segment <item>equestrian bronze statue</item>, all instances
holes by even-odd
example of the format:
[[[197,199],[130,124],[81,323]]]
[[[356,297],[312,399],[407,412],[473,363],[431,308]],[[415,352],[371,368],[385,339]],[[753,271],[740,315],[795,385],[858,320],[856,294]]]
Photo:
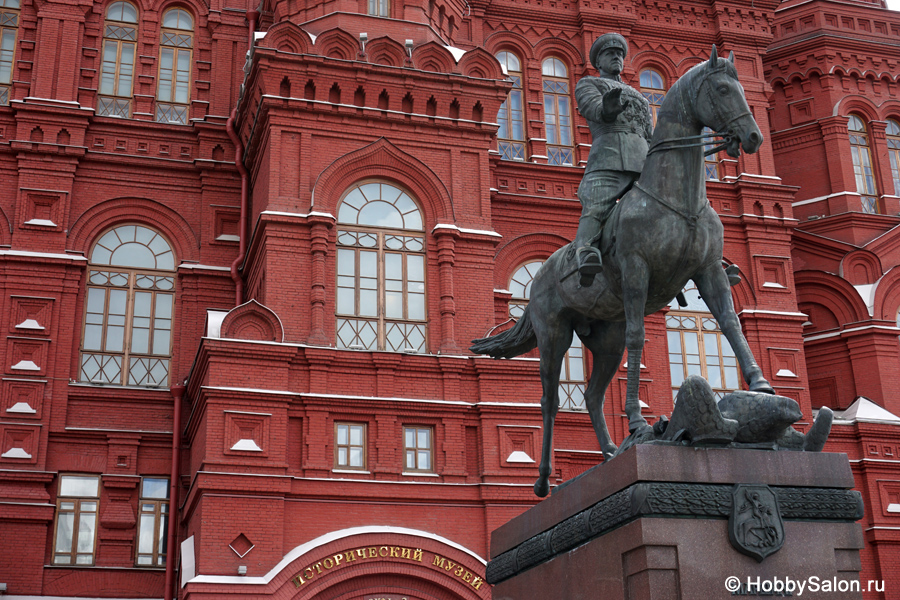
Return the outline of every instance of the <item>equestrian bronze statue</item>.
[[[539,347],[542,386],[543,446],[535,492],[540,497],[548,495],[551,466],[553,428],[559,405],[558,388],[562,362],[575,332],[593,355],[593,368],[584,398],[603,454],[608,458],[616,452],[603,415],[604,394],[628,349],[626,412],[632,434],[650,429],[640,410],[638,395],[639,373],[645,334],[644,317],[665,307],[692,279],[734,350],[750,391],[774,393],[752,355],[733,307],[728,273],[723,269],[723,225],[707,199],[703,149],[712,142],[701,132],[709,126],[723,142],[716,149],[738,158],[741,150],[756,153],[764,139],[749,109],[734,64],[734,56],[720,60],[713,45],[710,59],[692,68],[672,86],[663,101],[640,177],[607,217],[600,236],[602,267],[587,283],[579,271],[579,257],[566,246],[551,255],[533,280],[529,304],[514,328],[495,336],[474,341],[473,352],[508,359]]]

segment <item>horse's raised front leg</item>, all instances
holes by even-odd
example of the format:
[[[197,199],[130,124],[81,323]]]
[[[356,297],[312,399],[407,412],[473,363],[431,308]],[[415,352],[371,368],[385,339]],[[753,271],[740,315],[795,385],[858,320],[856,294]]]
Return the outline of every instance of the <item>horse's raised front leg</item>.
[[[647,425],[647,421],[642,417],[639,399],[640,365],[645,336],[644,319],[649,280],[649,267],[641,257],[631,256],[622,262],[624,311],[626,320],[625,339],[628,351],[627,386],[625,410],[629,420],[629,431],[633,432]]]
[[[611,458],[617,449],[610,436],[603,411],[606,390],[621,363],[625,346],[625,322],[593,322],[589,334],[581,338],[584,344],[592,352],[592,372],[585,394],[585,400],[601,450],[606,459]]]
[[[715,261],[693,278],[700,294],[734,351],[746,383],[751,391],[774,393],[774,389],[765,378],[753,355],[748,343],[741,329],[739,320],[734,310],[728,277],[719,261]]]
[[[571,344],[573,332],[569,325],[558,324],[555,330],[547,326],[546,331],[540,331],[540,325],[535,322],[540,356],[540,373],[543,393],[541,403],[543,422],[543,438],[539,476],[534,486],[534,492],[539,497],[545,497],[549,492],[549,478],[552,470],[553,430],[556,416],[559,406],[559,398],[558,394],[561,369],[565,354]]]

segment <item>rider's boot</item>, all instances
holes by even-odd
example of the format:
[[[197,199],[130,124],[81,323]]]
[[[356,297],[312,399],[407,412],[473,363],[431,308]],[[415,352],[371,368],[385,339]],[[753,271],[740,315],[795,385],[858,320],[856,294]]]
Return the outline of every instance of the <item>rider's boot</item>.
[[[590,245],[578,247],[576,253],[578,268],[580,275],[580,285],[583,287],[589,287],[593,282],[595,276],[603,271],[602,257],[599,249]]]
[[[590,211],[585,211],[588,213],[582,215],[579,221],[579,227],[572,245],[576,250],[576,262],[580,277],[580,286],[585,287],[592,285],[595,276],[603,270],[602,257],[598,248],[600,233],[602,229],[602,220]]]

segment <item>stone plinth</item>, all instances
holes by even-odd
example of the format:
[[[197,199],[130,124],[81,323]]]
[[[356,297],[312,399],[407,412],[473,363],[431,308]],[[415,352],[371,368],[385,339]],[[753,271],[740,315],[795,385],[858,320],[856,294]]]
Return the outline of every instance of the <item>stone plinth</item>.
[[[493,600],[532,600],[536,598],[575,600],[602,598],[606,600],[684,600],[771,596],[766,586],[802,584],[807,598],[828,590],[828,598],[861,598],[859,549],[864,545],[859,520],[863,513],[861,494],[851,490],[854,482],[846,455],[839,454],[696,448],[645,445],[633,447],[620,456],[585,473],[536,506],[493,532],[487,578],[493,585]],[[743,521],[751,523],[735,537],[751,540],[750,555],[768,543],[755,536],[759,514],[777,540],[763,554],[780,545],[761,561],[736,549],[729,538],[729,517],[736,521],[736,532]],[[742,586],[735,594],[726,589],[726,577],[735,576]],[[763,505],[768,496],[771,515]],[[799,597],[799,587],[788,596]],[[754,589],[758,577],[762,590]],[[752,499],[763,499],[756,508]]]

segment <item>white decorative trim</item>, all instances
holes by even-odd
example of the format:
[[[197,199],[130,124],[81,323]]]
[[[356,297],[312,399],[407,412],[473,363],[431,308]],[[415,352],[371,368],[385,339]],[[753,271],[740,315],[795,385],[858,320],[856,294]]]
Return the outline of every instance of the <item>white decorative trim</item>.
[[[241,439],[233,445],[230,449],[233,450],[241,451],[262,452],[262,448],[252,439]]]
[[[10,368],[18,370],[37,371],[41,371],[40,367],[36,365],[33,361],[27,360],[22,360],[17,363]]]
[[[806,313],[796,312],[773,311],[769,310],[744,309],[737,315],[746,314],[766,314],[788,316],[803,317],[807,317]]]
[[[221,326],[229,311],[223,311],[211,309],[207,309],[207,330],[206,335],[207,337],[216,339],[220,338],[221,332]]]
[[[361,526],[330,532],[298,546],[287,553],[279,563],[263,576],[252,577],[242,576],[197,575],[186,583],[213,583],[229,585],[267,585],[284,569],[297,559],[315,549],[335,541],[365,534],[397,534],[423,538],[432,541],[436,541],[460,551],[470,556],[483,565],[487,564],[486,560],[476,553],[461,545],[437,534],[403,527],[385,526]]]
[[[38,323],[35,319],[28,318],[15,326],[16,329],[39,330],[44,330],[45,328]]]
[[[82,261],[87,262],[87,258],[80,256],[75,256],[67,254],[37,252],[29,251],[23,251],[6,249],[2,249],[0,252],[0,256],[12,256],[61,259],[76,261]]]
[[[0,457],[4,458],[27,459],[31,459],[33,456],[22,448],[18,447],[12,447],[7,452],[3,453]]]
[[[878,329],[893,332],[900,333],[900,328],[894,327],[875,325],[871,325],[867,326],[842,330],[824,334],[805,337],[803,338],[804,342],[841,336],[842,334],[872,329]]]
[[[31,225],[51,227],[57,227],[56,223],[48,219],[32,219],[25,222],[24,225]]]
[[[273,390],[250,388],[231,387],[221,386],[201,386],[201,389],[224,391],[228,391],[252,393],[258,393],[280,395],[299,396],[300,394],[296,392],[277,390]]]
[[[230,271],[230,267],[207,265],[192,263],[182,263],[178,265],[178,269],[196,269],[218,271]]]
[[[506,462],[511,463],[528,463],[530,464],[535,462],[533,458],[529,456],[526,452],[519,450],[515,450],[506,458]]]
[[[90,597],[71,597],[49,596],[41,596],[5,595],[2,596],[4,600],[163,600],[163,598],[146,598],[134,599],[112,598]]]
[[[436,224],[432,230],[432,233],[439,229],[454,229],[459,231],[462,233],[502,238],[502,235],[492,230],[481,230],[462,228],[452,224]]]
[[[800,201],[796,201],[791,204],[795,207],[799,206],[815,203],[835,197],[844,195],[848,195],[861,196],[858,192],[844,191],[831,194]]]
[[[457,64],[464,55],[468,51],[456,47],[447,45],[445,47],[453,56]],[[501,65],[503,68],[505,74],[506,72],[505,67]]]

